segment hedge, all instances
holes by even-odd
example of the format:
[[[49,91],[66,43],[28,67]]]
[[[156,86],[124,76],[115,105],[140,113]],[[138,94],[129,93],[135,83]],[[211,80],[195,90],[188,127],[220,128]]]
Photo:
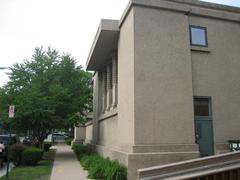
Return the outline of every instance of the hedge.
[[[24,151],[27,147],[23,144],[19,143],[15,143],[17,144],[12,145],[10,149],[11,151],[10,150],[11,154],[10,152],[11,156],[11,159],[15,166],[23,165],[22,164],[22,155]]]
[[[44,142],[44,150],[45,152],[49,151],[49,150],[52,145],[52,143],[50,142]]]
[[[87,169],[89,173],[88,178],[92,179],[117,180],[127,180],[127,168],[116,161],[112,161],[108,158],[104,158],[97,154],[94,154],[89,147],[81,144],[76,144],[72,146],[72,147],[79,159],[81,164],[86,171]]]
[[[29,166],[27,165],[33,166],[31,165],[36,165],[41,159],[43,155],[43,151],[42,149],[30,147],[30,148],[25,149],[22,154],[22,160],[23,164]]]

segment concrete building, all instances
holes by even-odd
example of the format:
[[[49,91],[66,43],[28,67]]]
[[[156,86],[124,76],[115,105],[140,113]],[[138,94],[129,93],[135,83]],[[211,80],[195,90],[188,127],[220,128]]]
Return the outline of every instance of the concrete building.
[[[120,20],[102,20],[93,43],[87,62],[87,70],[95,72],[93,77],[94,87],[94,103],[93,120],[86,124],[85,142],[94,145],[99,153],[113,159],[117,159],[128,167],[128,179],[136,179],[136,169],[179,161],[221,153],[229,151],[227,140],[240,138],[240,8],[226,6],[192,0],[131,0],[128,5]]]

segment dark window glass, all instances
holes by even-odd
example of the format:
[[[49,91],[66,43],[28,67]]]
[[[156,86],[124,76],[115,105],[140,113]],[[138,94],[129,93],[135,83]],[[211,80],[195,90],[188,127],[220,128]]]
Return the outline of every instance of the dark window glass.
[[[195,98],[194,101],[194,115],[197,116],[210,116],[210,100],[207,98]]]
[[[190,33],[191,45],[202,46],[206,46],[208,45],[207,38],[207,29],[205,27],[191,26],[190,27]]]

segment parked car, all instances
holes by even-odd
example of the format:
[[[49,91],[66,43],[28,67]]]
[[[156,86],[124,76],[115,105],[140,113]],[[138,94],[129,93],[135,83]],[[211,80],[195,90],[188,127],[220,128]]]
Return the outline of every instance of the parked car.
[[[11,138],[9,134],[5,135],[0,135],[0,143],[4,144],[5,146],[10,145],[16,144],[16,143],[20,142],[19,137],[17,135],[13,134],[12,133]]]
[[[55,142],[64,142],[67,137],[65,134],[59,133],[53,133],[52,136],[52,141]]]
[[[0,150],[1,148],[0,157],[3,158],[5,160],[7,157],[8,145],[10,145],[10,146],[19,142],[20,142],[19,137],[16,135],[15,134],[11,135],[11,138],[9,134],[5,135],[0,135]]]
[[[29,136],[26,136],[23,140],[23,144],[26,145],[30,146],[31,144],[32,146],[33,141],[33,137]]]

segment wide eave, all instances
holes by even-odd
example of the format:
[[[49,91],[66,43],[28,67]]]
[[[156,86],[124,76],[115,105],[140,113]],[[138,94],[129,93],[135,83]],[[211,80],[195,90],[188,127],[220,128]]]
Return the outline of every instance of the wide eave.
[[[97,71],[101,69],[106,65],[111,58],[112,54],[117,51],[118,40],[119,34],[118,20],[110,20],[102,19],[96,35],[92,46],[88,57],[86,65],[86,69],[92,71]]]

